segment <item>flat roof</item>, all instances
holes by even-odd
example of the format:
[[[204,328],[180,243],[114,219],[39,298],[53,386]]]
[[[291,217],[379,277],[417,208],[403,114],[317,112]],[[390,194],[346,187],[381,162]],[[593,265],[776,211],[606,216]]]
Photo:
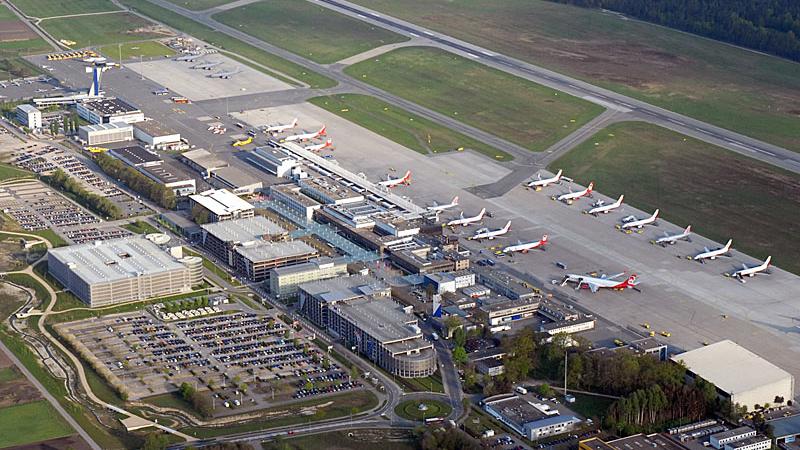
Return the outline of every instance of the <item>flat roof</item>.
[[[384,283],[373,276],[369,275],[352,275],[354,276],[341,277],[325,280],[315,281],[302,284],[301,289],[312,296],[318,296],[335,291],[348,291],[357,292],[357,288],[365,286],[372,286],[372,290],[385,289],[389,288]]]
[[[282,258],[293,257],[318,253],[314,248],[302,241],[296,240],[294,241],[286,241],[270,242],[266,241],[252,242],[245,243],[241,246],[236,247],[236,252],[247,259],[254,262],[267,261]]]
[[[163,165],[140,167],[141,170],[148,173],[165,185],[187,181],[194,181],[194,177],[180,170],[175,164],[164,162]]]
[[[130,146],[111,149],[111,152],[135,166],[146,164],[157,163],[162,161],[160,157],[156,154],[147,150],[142,147],[137,145],[138,146]]]
[[[768,424],[773,425],[773,433],[776,438],[800,434],[800,414],[796,414],[789,417],[783,417],[768,421]]]
[[[297,273],[302,273],[315,270],[319,270],[325,266],[347,266],[346,257],[339,257],[335,258],[327,257],[321,257],[304,263],[272,269],[275,274],[279,276],[284,276]]]
[[[83,125],[78,128],[83,129],[89,132],[105,131],[109,130],[132,129],[132,125],[122,122],[113,122],[109,123],[95,124]]]
[[[647,450],[655,448],[660,448],[666,450],[685,450],[685,448],[660,434],[653,434],[649,435],[639,434],[607,442],[612,446],[620,450]]]
[[[508,300],[504,299],[500,301],[488,302],[480,307],[481,309],[488,312],[500,312],[500,311],[528,306],[538,308],[539,304],[538,300],[534,298],[524,298],[526,299]]]
[[[530,402],[522,398],[515,395],[507,398],[486,402],[486,405],[489,406],[505,418],[506,420],[511,422],[521,429],[525,424],[537,421],[548,417],[548,415],[536,407]]]
[[[179,156],[194,163],[207,170],[227,167],[229,164],[218,157],[214,154],[205,149],[195,149],[183,153]]]
[[[105,99],[85,101],[80,103],[86,109],[91,110],[102,116],[111,116],[121,114],[140,112],[139,109],[119,98],[103,98]]]
[[[155,244],[140,235],[57,248],[48,251],[48,255],[69,266],[74,274],[89,284],[108,282],[184,268],[185,266]]]
[[[270,185],[270,191],[275,191],[293,199],[301,205],[307,207],[312,207],[321,205],[321,203],[301,192],[302,188],[295,184],[290,183],[290,184]]]
[[[409,340],[422,337],[422,332],[416,324],[416,317],[405,313],[402,306],[390,298],[378,298],[366,296],[338,304],[334,308],[342,315],[347,317],[358,326],[383,344]],[[429,343],[423,341],[418,345],[406,348],[398,348],[394,351],[402,351],[420,348],[429,347]]]
[[[767,441],[771,441],[771,438],[763,435],[755,435],[757,436],[752,436],[741,440],[735,441],[725,445],[734,448],[739,448],[748,446],[753,444]]]
[[[271,235],[284,234],[286,230],[273,222],[262,216],[255,216],[250,218],[238,219],[212,223],[202,225],[202,228],[208,233],[214,236],[224,242],[245,242],[262,240],[264,235]]]
[[[729,394],[735,394],[745,392],[793,377],[789,373],[730,340],[725,340],[715,343],[671,357],[673,361],[683,361],[689,370]]]
[[[190,195],[190,199],[207,209],[217,216],[227,215],[243,211],[253,210],[254,206],[226,189],[219,189],[217,190],[211,189],[198,194]]]
[[[230,166],[222,167],[213,171],[213,177],[220,179],[221,181],[235,189],[255,185],[263,185],[262,181],[246,172],[236,167]]]
[[[148,120],[144,121],[138,122],[133,126],[140,130],[144,132],[148,135],[152,137],[168,136],[173,135],[179,135],[179,133],[162,125],[159,121],[155,120]]]
[[[720,440],[755,432],[755,430],[747,426],[743,426],[713,434],[710,436],[716,439]]]
[[[17,106],[17,109],[24,111],[26,113],[31,113],[40,112],[37,108],[32,105],[28,104],[21,104]]]

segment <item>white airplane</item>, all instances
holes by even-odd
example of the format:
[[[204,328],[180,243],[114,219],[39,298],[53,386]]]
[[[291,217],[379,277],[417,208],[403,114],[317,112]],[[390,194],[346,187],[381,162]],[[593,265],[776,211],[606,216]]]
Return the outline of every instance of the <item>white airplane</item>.
[[[687,258],[696,261],[704,262],[705,259],[709,259],[714,260],[719,256],[727,256],[732,244],[732,239],[729,239],[725,246],[711,251],[708,247],[704,247],[704,251],[692,257]]]
[[[727,275],[731,277],[736,278],[743,283],[747,282],[743,277],[752,277],[759,273],[765,272],[769,268],[771,261],[771,256],[768,256],[764,262],[757,266],[749,267],[745,264],[743,264],[743,268]]]
[[[464,217],[463,210],[461,213],[459,219],[455,219],[450,221],[445,225],[449,226],[456,226],[460,225],[465,227],[473,223],[480,222],[483,218],[486,212],[484,207],[476,216],[470,217]]]
[[[526,253],[530,250],[538,248],[542,250],[546,250],[545,246],[548,242],[548,235],[544,234],[540,240],[526,243],[520,243],[506,247],[501,251],[504,253],[508,253],[519,252]]]
[[[459,201],[459,197],[455,196],[449,204],[444,204],[440,205],[434,201],[434,203],[432,206],[428,206],[427,209],[430,212],[442,212],[453,207],[457,206]]]
[[[237,74],[241,73],[243,71],[239,68],[236,69],[228,71],[222,71],[207,75],[207,77],[211,78],[228,79]]]
[[[650,242],[657,245],[665,246],[668,244],[675,244],[679,240],[686,240],[691,242],[691,226],[690,224],[683,232],[676,234],[671,235],[664,231],[664,236],[654,240]]]
[[[583,288],[588,289],[595,293],[601,288],[608,288],[618,290],[622,290],[630,288],[636,289],[636,287],[639,283],[635,274],[622,281],[618,280],[618,278],[625,274],[622,273],[611,276],[602,275],[601,277],[595,277],[584,275],[569,274],[564,277],[560,286],[564,286],[568,283],[576,283],[576,290]]]
[[[538,174],[537,179],[531,181],[527,183],[527,187],[534,187],[536,191],[538,191],[547,186],[555,183],[559,183],[562,177],[563,170],[560,169],[554,177],[545,179],[541,179],[541,174]]]
[[[587,196],[591,196],[593,188],[593,182],[590,182],[587,188],[583,190],[575,192],[571,192],[565,193],[559,196],[553,196],[551,199],[564,202],[570,205],[576,200],[582,197]]]
[[[199,64],[192,66],[191,69],[207,70],[211,70],[213,68],[222,64],[224,63],[220,61],[216,61],[218,62],[202,62]]]
[[[393,178],[389,175],[387,175],[387,179],[383,181],[378,182],[377,184],[388,188],[392,188],[401,184],[410,185],[411,177],[411,171],[407,170],[403,177],[397,178]]]
[[[324,143],[305,146],[304,149],[306,150],[315,152],[332,146],[332,139],[327,139]]]
[[[654,224],[660,211],[659,209],[656,209],[652,215],[648,217],[640,219],[637,219],[633,216],[629,216],[623,219],[623,223],[621,225],[617,225],[617,228],[624,231],[636,228],[640,229],[644,226],[650,224]]]
[[[482,228],[476,231],[474,235],[468,238],[470,240],[480,240],[485,239],[492,240],[498,237],[505,235],[510,229],[511,221],[508,221],[506,225],[502,228],[492,230],[488,228]]]
[[[303,133],[289,136],[283,139],[282,142],[287,142],[306,141],[321,136],[326,135],[326,127],[323,125],[319,131],[315,132]]]
[[[586,213],[596,216],[601,213],[607,214],[613,210],[620,207],[624,199],[624,194],[618,198],[616,202],[606,205],[603,200],[599,200],[592,205],[593,207],[587,211],[583,211]]]
[[[194,54],[188,54],[174,58],[174,61],[187,62],[193,62],[201,56],[201,55],[192,53]]]
[[[0,87],[2,88],[6,88],[8,86],[4,83],[0,83]]]
[[[288,130],[296,127],[298,123],[298,119],[294,118],[290,124],[281,125],[277,125],[267,126],[264,130],[265,132],[274,134],[281,133]]]

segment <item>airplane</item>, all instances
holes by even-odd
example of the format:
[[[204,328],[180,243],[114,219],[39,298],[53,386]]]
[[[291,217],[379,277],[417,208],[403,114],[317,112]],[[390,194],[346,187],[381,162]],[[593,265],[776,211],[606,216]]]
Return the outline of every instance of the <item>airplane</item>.
[[[764,262],[757,266],[749,267],[745,264],[743,264],[743,268],[727,275],[733,278],[737,278],[741,283],[746,283],[745,277],[752,277],[758,274],[763,272],[769,274],[768,272],[764,272],[769,268],[771,261],[771,256],[768,256]]]
[[[401,184],[410,185],[411,177],[411,171],[409,170],[400,178],[393,178],[389,175],[387,175],[387,179],[383,181],[378,182],[377,184],[384,187],[391,188],[397,186]]]
[[[456,226],[460,225],[465,227],[473,223],[480,222],[483,218],[486,212],[484,207],[476,216],[470,217],[464,217],[463,210],[461,213],[459,218],[450,221],[445,225],[450,226]]]
[[[518,244],[509,246],[501,250],[504,253],[511,253],[516,252],[527,253],[529,250],[538,248],[542,250],[546,250],[545,246],[548,242],[548,235],[544,234],[540,240],[526,243],[518,243]]]
[[[430,212],[441,212],[456,206],[458,205],[459,200],[458,196],[455,196],[452,201],[448,204],[444,204],[440,205],[435,202],[432,206],[428,206],[427,209]]]
[[[298,119],[294,118],[290,124],[284,125],[276,125],[268,126],[263,130],[267,133],[271,133],[275,134],[283,132],[296,127],[298,123]]]
[[[542,188],[546,187],[551,184],[559,183],[562,177],[563,170],[560,169],[554,177],[545,179],[541,179],[541,174],[538,175],[537,179],[531,181],[527,183],[526,187],[534,187],[536,191],[540,191]]]
[[[107,58],[103,57],[89,57],[82,60],[83,62],[92,63],[103,63],[107,62]],[[43,68],[47,68],[45,67],[43,66]]]
[[[617,229],[625,231],[635,228],[641,229],[645,225],[651,224],[655,224],[658,215],[660,211],[657,208],[654,213],[649,217],[637,219],[633,216],[629,216],[623,219],[623,223],[621,225],[617,225]]]
[[[602,275],[601,277],[594,277],[586,275],[581,275],[569,274],[564,277],[560,286],[564,286],[568,283],[576,283],[576,290],[583,288],[589,288],[592,293],[596,293],[600,288],[608,288],[618,290],[623,290],[629,288],[638,290],[636,287],[639,283],[635,274],[632,275],[623,281],[616,279],[625,273],[621,273],[611,276]]]
[[[2,88],[6,88],[8,86],[4,83],[0,83],[0,87]]]
[[[506,225],[502,228],[493,230],[486,228],[482,228],[476,231],[474,235],[468,238],[470,240],[479,240],[485,239],[492,240],[498,237],[505,235],[510,229],[511,221],[508,221]]]
[[[729,239],[725,246],[717,249],[713,250],[708,249],[708,247],[704,247],[704,251],[698,254],[693,257],[686,257],[689,259],[696,261],[704,262],[705,259],[709,259],[714,260],[719,256],[729,256],[728,254],[732,244],[732,239]]]
[[[289,136],[283,139],[282,142],[286,142],[305,141],[321,136],[326,135],[326,127],[323,125],[321,129],[317,132],[303,133]]]
[[[682,232],[674,235],[670,235],[666,232],[664,232],[664,236],[654,240],[650,242],[657,245],[665,246],[668,244],[675,244],[679,240],[686,240],[692,242],[690,237],[691,233],[691,224]]]
[[[243,140],[238,140],[234,142],[233,142],[232,146],[237,147],[243,146],[252,143],[253,139],[254,138],[250,136]]]
[[[327,139],[324,143],[311,145],[307,146],[304,147],[305,150],[316,152],[321,150],[332,146],[332,139]]]
[[[590,182],[587,188],[583,190],[577,192],[573,192],[565,193],[559,196],[552,196],[551,199],[564,202],[570,205],[576,200],[582,197],[587,196],[591,196],[593,188],[593,182]]]
[[[620,207],[624,199],[624,194],[619,197],[617,201],[611,204],[606,205],[603,200],[599,200],[592,205],[593,207],[589,210],[583,212],[585,213],[593,215],[596,217],[598,214],[602,213],[606,214]]]
[[[193,54],[188,54],[174,58],[174,61],[187,62],[193,62],[201,56],[202,55],[198,54],[192,53]]]
[[[222,64],[224,63],[220,61],[214,62],[205,61],[191,67],[191,69],[207,70],[211,70],[213,68]]]
[[[233,76],[237,74],[242,72],[242,70],[238,68],[230,71],[222,71],[207,75],[207,77],[211,78],[228,79]]]

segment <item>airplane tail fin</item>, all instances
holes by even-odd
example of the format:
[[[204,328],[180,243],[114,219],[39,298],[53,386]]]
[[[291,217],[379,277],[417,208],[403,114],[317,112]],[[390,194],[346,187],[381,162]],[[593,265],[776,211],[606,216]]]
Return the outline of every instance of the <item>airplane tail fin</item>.
[[[511,223],[510,219],[504,227],[503,230],[506,232],[510,230]]]
[[[724,250],[726,251],[730,250],[732,243],[732,239],[729,239],[725,246],[724,245]]]
[[[324,124],[320,130],[319,130],[317,134],[320,136],[326,135],[326,127]]]
[[[687,234],[691,233],[691,225],[688,225],[685,230],[686,235]]]
[[[563,173],[563,170],[561,169],[559,169],[555,176],[555,177],[557,180],[560,179]]]
[[[549,236],[546,234],[544,234],[541,239],[541,241],[542,245],[546,244],[548,241]]]
[[[764,265],[767,267],[769,267],[771,263],[771,256],[772,255],[768,256],[764,262]]]
[[[332,144],[332,139],[327,139],[325,143],[324,147],[330,147]]]
[[[621,194],[616,203],[617,206],[621,205],[624,199],[624,194]]]
[[[637,275],[635,274],[633,274],[628,278],[627,283],[627,284],[633,286],[637,284],[636,279],[637,281]]]
[[[452,201],[451,203],[455,206],[457,206],[459,203],[459,197],[457,196],[455,196]]]
[[[298,123],[298,118],[294,118],[292,122],[291,121],[291,126],[294,127],[296,127]]]
[[[593,189],[594,185],[594,183],[592,182],[590,182],[587,188],[587,193],[591,193]]]
[[[657,208],[651,217],[652,219],[656,219],[660,211],[659,209],[658,210]]]
[[[411,181],[411,171],[409,170],[408,169],[403,178],[403,181],[407,183]]]

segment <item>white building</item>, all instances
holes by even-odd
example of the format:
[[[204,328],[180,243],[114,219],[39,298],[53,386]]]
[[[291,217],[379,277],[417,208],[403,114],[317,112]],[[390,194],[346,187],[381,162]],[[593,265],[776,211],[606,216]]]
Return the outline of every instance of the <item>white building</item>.
[[[721,449],[727,444],[756,436],[756,431],[750,427],[744,426],[733,429],[713,434],[709,438],[709,442],[714,449]]]
[[[295,296],[298,292],[299,285],[305,283],[333,278],[347,275],[347,264],[345,258],[336,258],[322,257],[300,264],[272,269],[269,279],[270,281],[270,291],[277,299],[284,300]]]
[[[79,139],[83,142],[90,146],[101,145],[118,142],[133,141],[133,126],[120,122],[111,122],[113,123],[80,126],[78,131]]]
[[[557,410],[552,409],[548,406],[543,404],[535,404],[517,396],[510,396],[494,400],[485,401],[484,406],[486,412],[518,433],[528,439],[535,440],[563,433],[573,428],[580,420],[573,416],[561,416]]]
[[[725,445],[724,450],[766,450],[772,448],[772,441],[769,437],[761,435],[754,436],[730,443]]]
[[[19,122],[33,130],[39,130],[42,126],[42,116],[40,111],[34,106],[27,104],[22,104],[16,107],[16,117]]]
[[[210,221],[213,222],[244,218],[249,218],[254,216],[254,206],[236,195],[225,189],[215,190],[211,189],[189,197],[192,207],[198,206],[203,208],[208,211]]]
[[[273,199],[283,204],[292,210],[297,212],[307,220],[311,220],[315,211],[321,208],[322,204],[301,192],[301,187],[294,184],[280,184],[278,185],[271,185],[269,189],[270,195]]]
[[[116,122],[122,122],[130,124],[142,121],[144,120],[144,115],[142,111],[119,98],[104,98],[101,99],[85,101],[77,103],[76,110],[79,116],[91,123],[96,124]]]
[[[170,145],[180,143],[181,135],[173,130],[169,130],[159,124],[159,122],[154,120],[138,122],[133,128],[133,132],[135,137],[149,146],[153,148],[160,149]]]
[[[547,333],[552,336],[561,333],[571,334],[594,329],[596,323],[595,319],[591,318],[582,317],[577,319],[552,322],[541,325],[539,331],[542,332]]]
[[[279,177],[283,177],[290,173],[293,168],[299,165],[298,161],[283,151],[269,147],[257,147],[251,153],[251,161],[268,172]]]

